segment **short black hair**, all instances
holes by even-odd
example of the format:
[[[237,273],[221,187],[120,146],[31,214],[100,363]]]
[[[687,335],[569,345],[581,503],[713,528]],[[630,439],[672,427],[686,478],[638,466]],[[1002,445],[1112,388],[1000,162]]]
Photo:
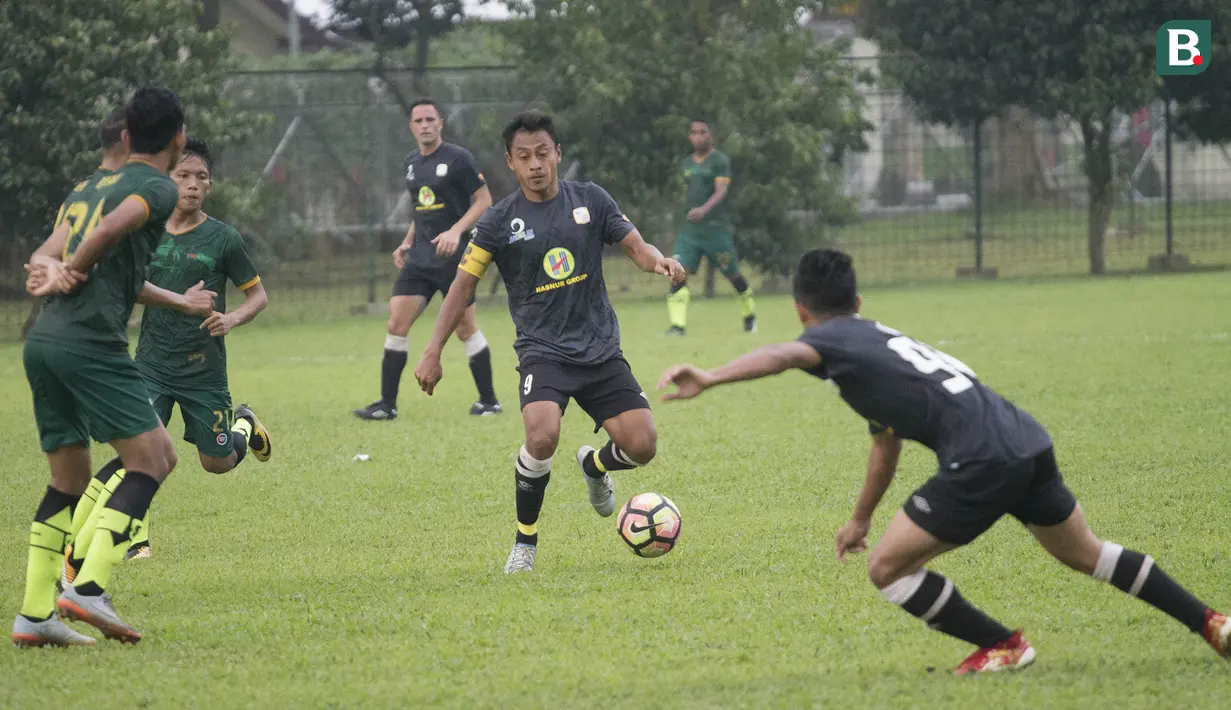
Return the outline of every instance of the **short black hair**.
[[[98,126],[99,147],[103,150],[110,150],[122,141],[122,133],[126,127],[126,106],[118,106],[108,113],[107,117]]]
[[[194,136],[189,136],[186,140],[185,150],[181,158],[181,162],[185,157],[192,156],[196,156],[200,158],[212,177],[213,169],[213,160],[208,145],[204,139]]]
[[[794,279],[793,292],[795,301],[814,314],[848,315],[857,311],[857,284],[852,259],[847,253],[833,249],[816,249],[807,252],[800,258]]]
[[[129,133],[131,153],[154,154],[164,151],[184,126],[184,108],[176,94],[168,89],[160,87],[145,87],[137,90],[126,106],[126,126]]]
[[[534,133],[541,131],[548,132],[554,143],[559,144],[559,142],[552,117],[544,112],[536,110],[529,110],[518,114],[505,126],[502,132],[502,136],[506,146],[506,152],[511,153],[511,145],[516,135],[521,132]]]
[[[429,97],[421,97],[416,99],[410,104],[408,116],[413,114],[413,110],[417,107],[426,105],[431,106],[436,110],[438,117],[443,120],[444,114],[442,107],[437,101]]]
[[[712,130],[712,124],[708,119],[699,117],[694,117],[690,119],[689,124],[690,128],[693,123],[702,123],[708,128]]]

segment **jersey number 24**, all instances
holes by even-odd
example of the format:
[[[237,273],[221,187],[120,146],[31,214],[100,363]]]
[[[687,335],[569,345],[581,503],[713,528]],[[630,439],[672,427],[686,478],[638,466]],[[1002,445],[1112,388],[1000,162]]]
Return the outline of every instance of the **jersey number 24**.
[[[940,372],[951,375],[940,383],[949,392],[956,395],[969,389],[974,385],[972,379],[977,377],[971,369],[959,360],[951,356],[912,339],[892,329],[878,323],[877,328],[892,336],[887,342],[887,346],[923,374],[928,375]]]

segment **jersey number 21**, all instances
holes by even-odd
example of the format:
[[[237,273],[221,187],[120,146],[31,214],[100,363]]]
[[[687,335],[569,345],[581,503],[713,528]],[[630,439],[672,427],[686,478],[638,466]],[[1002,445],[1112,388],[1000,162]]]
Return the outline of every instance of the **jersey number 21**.
[[[878,323],[877,328],[893,336],[887,342],[887,346],[923,374],[928,375],[938,372],[943,372],[951,376],[940,383],[949,392],[956,395],[973,387],[972,378],[977,377],[971,369],[959,360]]]

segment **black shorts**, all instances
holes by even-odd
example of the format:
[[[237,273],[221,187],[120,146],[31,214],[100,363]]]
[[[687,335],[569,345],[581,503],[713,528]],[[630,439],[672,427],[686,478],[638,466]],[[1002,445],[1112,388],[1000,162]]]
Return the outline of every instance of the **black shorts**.
[[[1005,514],[1011,515],[1024,524],[1051,526],[1065,522],[1074,510],[1078,501],[1064,483],[1052,447],[1032,458],[1009,465],[972,465],[956,475],[946,471],[934,476],[912,494],[902,507],[911,520],[942,541],[957,545],[968,544],[991,527]]]
[[[563,413],[571,397],[594,420],[596,433],[605,421],[627,411],[650,408],[648,398],[632,373],[629,365],[623,357],[618,356],[597,365],[586,366],[536,360],[519,366],[521,408],[533,402],[548,401],[556,402]]]
[[[401,271],[394,285],[392,295],[396,297],[401,296],[422,296],[427,304],[434,296],[438,291],[444,298],[458,272],[455,264],[442,267],[426,267],[408,261]],[[472,294],[467,306],[475,304],[475,298]]]

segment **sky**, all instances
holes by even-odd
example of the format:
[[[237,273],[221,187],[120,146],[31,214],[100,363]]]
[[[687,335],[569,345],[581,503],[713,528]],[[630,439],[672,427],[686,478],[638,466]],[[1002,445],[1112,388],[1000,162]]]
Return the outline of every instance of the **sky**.
[[[483,2],[479,0],[466,0],[465,5],[470,17],[505,18],[509,13],[502,2]],[[329,0],[294,0],[296,9],[302,14],[315,17],[326,18],[329,13]]]

